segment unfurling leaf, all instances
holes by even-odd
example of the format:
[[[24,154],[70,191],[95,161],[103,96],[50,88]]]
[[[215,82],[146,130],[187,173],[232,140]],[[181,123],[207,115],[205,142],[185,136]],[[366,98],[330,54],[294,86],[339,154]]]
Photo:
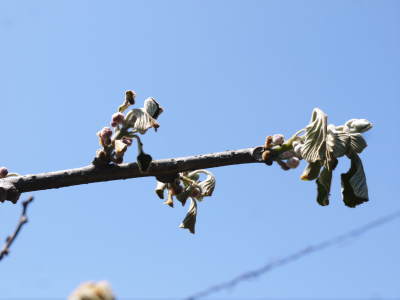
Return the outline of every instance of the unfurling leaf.
[[[367,144],[363,136],[359,133],[354,133],[350,134],[350,146],[353,151],[357,153],[361,153],[367,146]]]
[[[326,149],[327,123],[327,115],[323,111],[318,108],[315,108],[312,113],[312,117],[310,122],[306,129],[306,133],[304,137],[304,144],[302,148],[302,156],[306,161],[310,163],[314,163],[318,161],[325,161]]]
[[[114,145],[116,158],[122,158],[128,147],[128,145],[121,140],[115,140]]]
[[[171,190],[168,190],[168,195],[167,200],[163,203],[171,207],[175,207],[174,206],[173,198]]]
[[[317,178],[319,174],[321,167],[320,163],[318,162],[314,162],[316,163],[309,163],[306,168],[303,172],[300,178],[307,181],[313,180]]]
[[[179,227],[187,229],[193,234],[195,233],[195,229],[197,213],[197,204],[195,200],[191,199],[191,203],[189,209],[189,210],[186,216],[182,222]]]
[[[157,185],[155,191],[158,196],[160,199],[164,199],[164,190],[165,190],[167,185],[165,185],[167,184],[159,181],[157,181]]]
[[[318,193],[317,198],[317,202],[322,206],[330,205],[329,204],[329,198],[331,185],[332,177],[332,171],[327,169],[328,168],[323,168],[323,169],[320,174],[318,179],[316,180]]]
[[[353,152],[357,153],[361,153],[367,146],[367,144],[363,136],[359,133],[354,132],[350,132],[346,126],[340,126],[336,127],[333,125],[329,125],[328,128],[327,142],[327,146],[328,152],[332,153],[333,157],[337,158]]]
[[[153,127],[155,129],[159,127],[159,125],[156,120],[143,109],[131,109],[133,110],[129,111],[125,117],[125,120],[124,127],[128,128],[132,128],[133,130],[138,132],[142,134],[145,134],[148,129]]]
[[[149,115],[155,119],[157,119],[159,116],[163,111],[163,109],[155,99],[151,97],[150,97],[146,99],[144,103],[144,109]]]
[[[147,172],[150,166],[152,161],[152,157],[150,155],[143,152],[137,156],[137,160],[138,166],[141,172]]]
[[[212,194],[215,188],[216,182],[215,176],[210,172],[206,170],[198,170],[199,173],[203,173],[207,174],[207,176],[205,180],[200,182],[199,184],[200,190],[201,188],[201,193],[203,197],[206,196],[212,196]]]
[[[190,196],[192,192],[192,188],[191,186],[187,186],[180,194],[176,195],[176,199],[181,202],[182,206],[184,206],[185,205],[187,200]]]
[[[349,158],[351,159],[351,166],[348,172],[341,175],[342,185],[342,190],[343,200],[346,206],[353,207],[368,201],[368,189],[367,185],[366,178],[361,160],[357,154],[353,153]]]
[[[369,121],[365,119],[351,119],[345,123],[345,127],[347,128],[350,133],[362,133],[367,131],[373,127],[372,123]]]
[[[339,127],[335,127],[332,123],[328,127],[327,139],[326,142],[327,150],[336,158],[343,156],[348,152],[349,142],[349,135],[347,132],[343,132],[343,126]]]

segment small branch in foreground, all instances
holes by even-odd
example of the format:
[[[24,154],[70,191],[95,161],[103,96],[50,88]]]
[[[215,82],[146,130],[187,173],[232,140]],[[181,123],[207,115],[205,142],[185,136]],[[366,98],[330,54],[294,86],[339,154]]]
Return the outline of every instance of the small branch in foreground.
[[[4,245],[2,250],[0,252],[0,261],[7,255],[9,254],[10,250],[10,248],[17,237],[23,226],[28,222],[27,213],[27,209],[29,205],[33,200],[33,197],[29,197],[28,199],[22,202],[22,212],[19,221],[15,230],[13,234],[7,237]]]

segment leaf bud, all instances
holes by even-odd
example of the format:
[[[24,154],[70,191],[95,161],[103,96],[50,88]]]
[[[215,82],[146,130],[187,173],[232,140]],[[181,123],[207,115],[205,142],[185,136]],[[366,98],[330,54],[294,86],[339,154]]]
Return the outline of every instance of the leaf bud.
[[[0,178],[4,178],[7,177],[8,173],[8,169],[5,167],[1,167],[0,170]]]
[[[284,142],[284,136],[281,134],[276,134],[272,136],[272,143],[275,145],[282,145]]]
[[[298,167],[300,163],[300,160],[296,157],[292,157],[288,159],[286,163],[288,167],[293,169]]]

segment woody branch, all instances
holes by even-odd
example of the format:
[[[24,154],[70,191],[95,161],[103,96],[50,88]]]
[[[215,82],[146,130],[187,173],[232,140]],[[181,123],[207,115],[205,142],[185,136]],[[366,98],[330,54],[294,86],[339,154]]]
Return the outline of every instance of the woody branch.
[[[230,151],[176,158],[166,159],[153,161],[148,171],[141,172],[137,163],[129,163],[117,165],[109,165],[105,167],[97,167],[93,165],[73,169],[44,173],[12,177],[8,177],[0,180],[0,201],[8,200],[13,202],[17,201],[20,193],[59,188],[77,185],[116,180],[153,176],[157,177],[175,173],[199,169],[210,168],[232,165],[241,164],[263,162],[261,157],[262,147],[250,148]]]

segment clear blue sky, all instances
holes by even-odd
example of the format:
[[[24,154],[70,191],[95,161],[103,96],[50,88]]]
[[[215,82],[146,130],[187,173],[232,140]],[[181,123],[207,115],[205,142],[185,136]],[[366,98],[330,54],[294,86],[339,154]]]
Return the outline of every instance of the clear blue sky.
[[[314,243],[349,230],[400,208],[398,192],[400,81],[400,2],[395,0],[274,1],[0,1],[0,113],[2,121],[0,163],[15,172],[26,174],[79,167],[90,163],[98,146],[96,132],[107,124],[127,89],[136,90],[139,106],[146,97],[154,96],[166,110],[159,119],[161,126],[157,133],[150,132],[144,136],[145,149],[156,159],[251,147],[262,144],[267,134],[282,133],[288,136],[308,123],[312,108],[321,107],[329,116],[330,123],[341,124],[351,118],[368,118],[376,126],[366,135],[369,145],[362,155],[370,191],[370,202],[354,209],[346,208],[341,201],[339,173],[345,172],[349,164],[343,159],[335,174],[330,207],[319,207],[315,200],[315,184],[298,180],[304,166],[285,173],[276,166],[243,165],[212,169],[218,179],[215,195],[200,204],[196,236],[177,228],[188,208],[164,206],[153,192],[155,180],[150,178],[95,184],[37,192],[29,213],[30,221],[15,244],[9,257],[0,263],[0,299],[17,297],[64,298],[82,281],[107,279],[120,299],[173,299],[180,298]],[[375,230],[356,240],[308,257],[215,296],[228,299],[261,298],[349,298],[400,297],[400,260],[399,221]],[[0,206],[0,236],[2,240],[12,230],[21,208],[5,203]],[[128,156],[133,161],[136,155],[132,148]]]

